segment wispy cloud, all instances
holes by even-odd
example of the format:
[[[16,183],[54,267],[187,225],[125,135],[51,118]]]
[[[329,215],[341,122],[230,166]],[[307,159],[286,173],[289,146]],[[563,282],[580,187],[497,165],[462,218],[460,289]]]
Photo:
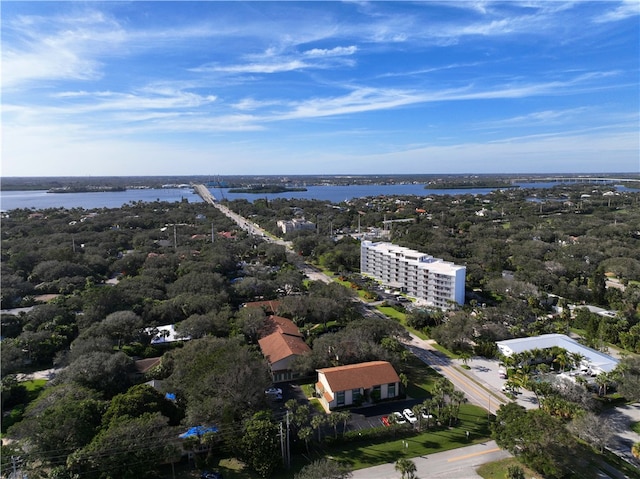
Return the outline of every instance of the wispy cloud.
[[[330,49],[323,49],[315,48],[304,52],[304,56],[317,57],[337,56],[352,55],[357,52],[357,47],[352,45],[347,47],[337,47]]]
[[[605,23],[619,21],[631,17],[640,15],[640,3],[636,0],[624,0],[616,7],[592,19],[596,23]]]

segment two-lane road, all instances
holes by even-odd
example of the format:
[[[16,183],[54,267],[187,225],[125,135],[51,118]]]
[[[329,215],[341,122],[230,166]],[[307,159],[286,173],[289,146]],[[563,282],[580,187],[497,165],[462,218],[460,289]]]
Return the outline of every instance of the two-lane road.
[[[416,476],[425,479],[482,479],[475,471],[479,465],[499,460],[510,457],[509,453],[498,448],[494,440],[483,443],[419,457],[411,458],[416,466]],[[352,479],[399,479],[400,473],[395,470],[395,464],[391,463],[353,471]]]
[[[453,384],[455,388],[465,393],[466,397],[470,402],[488,410],[490,413],[495,414],[496,410],[503,404],[507,403],[508,399],[502,394],[494,390],[490,387],[486,386],[475,380],[447,357],[436,350],[427,342],[412,334],[411,341],[404,346],[423,362],[448,379]]]

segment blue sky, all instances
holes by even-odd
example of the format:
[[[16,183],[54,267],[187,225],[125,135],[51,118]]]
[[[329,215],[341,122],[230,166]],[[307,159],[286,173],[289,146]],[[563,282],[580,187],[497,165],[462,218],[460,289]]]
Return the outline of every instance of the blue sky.
[[[9,176],[320,174],[558,173],[639,172],[640,1],[468,1],[449,0],[416,2],[2,2],[2,175]]]

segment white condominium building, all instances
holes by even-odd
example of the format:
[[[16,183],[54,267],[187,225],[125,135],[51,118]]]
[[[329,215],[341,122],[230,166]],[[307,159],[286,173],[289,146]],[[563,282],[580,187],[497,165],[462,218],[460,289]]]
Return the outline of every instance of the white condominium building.
[[[464,304],[465,292],[465,280],[466,268],[420,252],[385,242],[361,241],[361,274],[370,276],[388,286],[400,289],[408,295],[423,301],[429,305],[445,309],[451,308],[451,302]]]

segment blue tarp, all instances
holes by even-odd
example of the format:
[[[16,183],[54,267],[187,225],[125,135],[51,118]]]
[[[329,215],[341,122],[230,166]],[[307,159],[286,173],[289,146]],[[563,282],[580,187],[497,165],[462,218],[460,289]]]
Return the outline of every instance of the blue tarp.
[[[176,401],[176,397],[175,393],[166,393],[165,398],[172,401]]]
[[[196,436],[201,436],[207,433],[214,433],[218,432],[217,427],[213,426],[195,426],[190,428],[184,433],[179,436],[181,438],[186,438]]]

